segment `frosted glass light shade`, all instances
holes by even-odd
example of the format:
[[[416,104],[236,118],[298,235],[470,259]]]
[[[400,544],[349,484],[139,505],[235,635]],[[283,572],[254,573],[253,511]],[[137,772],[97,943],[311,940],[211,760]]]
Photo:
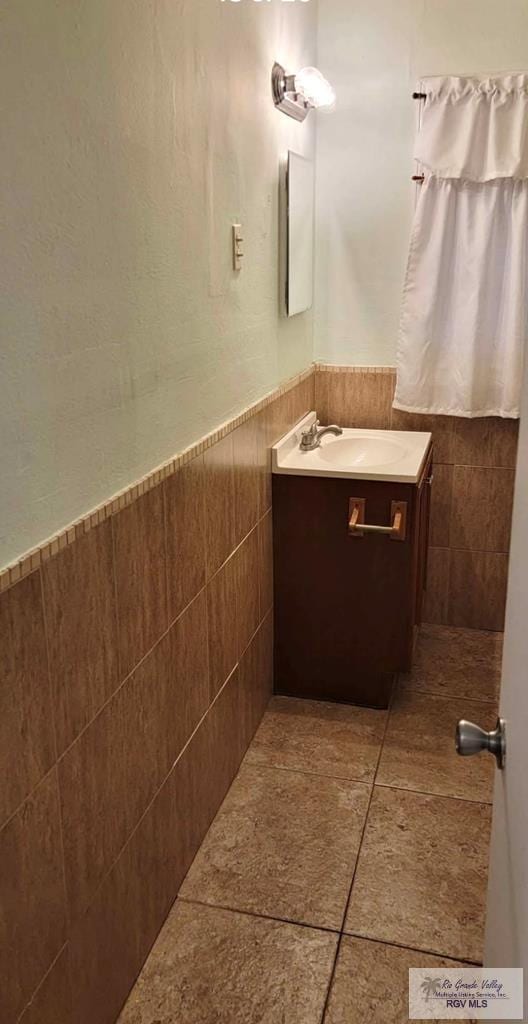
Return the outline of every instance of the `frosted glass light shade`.
[[[295,74],[295,89],[311,106],[316,107],[332,106],[335,102],[336,96],[334,89],[317,68],[313,67],[307,67]]]

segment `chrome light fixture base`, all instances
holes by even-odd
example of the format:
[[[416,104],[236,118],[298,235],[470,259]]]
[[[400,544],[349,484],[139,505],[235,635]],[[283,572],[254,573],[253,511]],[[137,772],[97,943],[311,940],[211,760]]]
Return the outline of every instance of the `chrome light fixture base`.
[[[302,96],[295,91],[295,75],[288,75],[280,63],[275,62],[272,69],[272,93],[275,106],[284,113],[298,121],[303,122],[312,107]]]

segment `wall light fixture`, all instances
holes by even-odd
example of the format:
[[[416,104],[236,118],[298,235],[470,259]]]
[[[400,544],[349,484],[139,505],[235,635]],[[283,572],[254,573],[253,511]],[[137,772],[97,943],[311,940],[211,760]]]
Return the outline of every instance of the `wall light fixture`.
[[[272,70],[272,90],[275,106],[289,116],[302,123],[311,109],[321,107],[331,107],[335,102],[336,97],[333,88],[316,67],[306,67],[294,75],[288,74],[280,64],[275,63]]]

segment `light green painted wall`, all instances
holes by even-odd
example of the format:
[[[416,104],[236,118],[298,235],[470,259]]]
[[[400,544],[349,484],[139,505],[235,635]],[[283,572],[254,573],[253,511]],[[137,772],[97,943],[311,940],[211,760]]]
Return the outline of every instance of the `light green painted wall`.
[[[270,68],[276,58],[293,70],[314,60],[317,2],[232,3],[215,0],[5,0],[0,41],[0,89],[4,99],[0,173],[3,208],[0,430],[1,441],[0,566],[7,564],[309,364],[313,353],[311,313],[289,321],[279,316],[278,227],[278,168],[288,148],[313,153],[314,118],[300,126],[273,109],[270,93]],[[243,221],[246,255],[243,273],[237,277],[231,269],[231,223]]]

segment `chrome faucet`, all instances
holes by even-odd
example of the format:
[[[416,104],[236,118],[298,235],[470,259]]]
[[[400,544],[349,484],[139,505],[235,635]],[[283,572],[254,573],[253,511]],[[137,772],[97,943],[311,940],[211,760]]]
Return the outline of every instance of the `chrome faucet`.
[[[343,434],[343,429],[336,425],[332,425],[319,429],[319,420],[316,420],[309,429],[302,432],[299,446],[301,451],[310,451],[314,450],[320,446],[321,440],[327,433],[332,433],[337,436]]]

